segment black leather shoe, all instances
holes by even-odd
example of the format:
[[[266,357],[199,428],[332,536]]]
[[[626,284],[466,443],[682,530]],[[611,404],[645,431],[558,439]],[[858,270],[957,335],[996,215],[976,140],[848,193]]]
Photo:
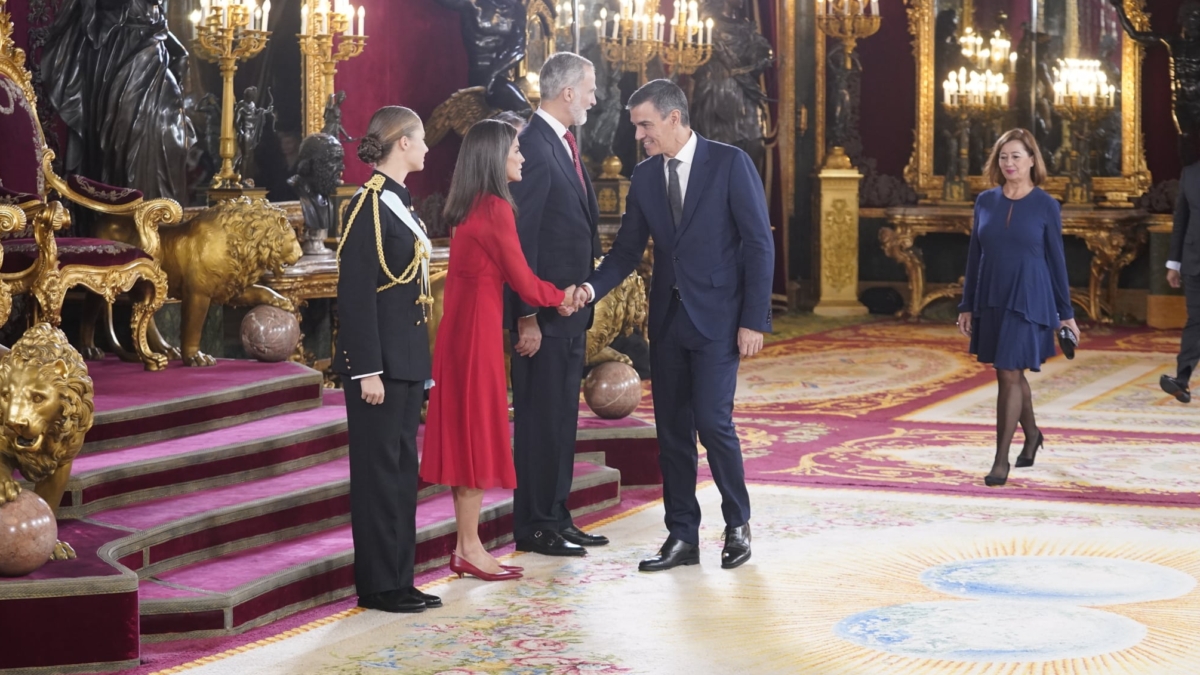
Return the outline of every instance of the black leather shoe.
[[[593,535],[580,530],[572,525],[560,531],[560,535],[568,542],[581,546],[600,546],[607,545],[610,541],[602,535]]]
[[[699,550],[697,545],[689,544],[670,535],[655,557],[642,560],[639,564],[639,571],[653,572],[667,570],[682,565],[694,565],[699,564]]]
[[[1190,392],[1186,382],[1176,378],[1163,374],[1160,378],[1160,386],[1163,391],[1174,396],[1180,403],[1190,403],[1191,399]]]
[[[423,612],[426,608],[425,602],[418,598],[413,597],[406,591],[388,591],[359,597],[358,606],[367,609],[372,609],[392,613],[416,613]]]
[[[441,598],[434,595],[424,593],[413,587],[408,590],[408,597],[412,599],[420,600],[425,604],[426,608],[440,608],[443,604]]]
[[[725,542],[721,557],[721,568],[726,569],[733,569],[745,563],[751,556],[751,534],[749,524],[746,523],[738,527],[725,527]]]
[[[559,533],[547,530],[538,530],[530,537],[518,540],[516,544],[516,551],[529,552],[552,556],[585,556],[587,552],[583,547],[565,540]]]

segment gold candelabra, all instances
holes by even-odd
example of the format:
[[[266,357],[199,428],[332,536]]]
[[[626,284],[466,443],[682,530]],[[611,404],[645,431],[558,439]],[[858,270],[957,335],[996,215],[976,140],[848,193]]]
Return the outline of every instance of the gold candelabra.
[[[663,43],[661,56],[665,65],[669,66],[674,73],[690,75],[710,60],[713,52],[713,21],[710,17],[702,23],[698,16],[698,5],[696,1],[675,0],[673,18],[670,25],[671,34]]]
[[[947,142],[951,144],[948,160],[949,164],[943,186],[943,200],[954,202],[969,201],[970,194],[966,179],[969,172],[970,158],[970,132],[973,121],[991,122],[1008,108],[1009,88],[1003,74],[989,70],[968,72],[964,66],[957,71],[951,71],[942,85],[944,90],[943,106],[947,113],[955,122],[956,133],[949,137]]]
[[[270,8],[269,0],[257,8],[251,0],[212,0],[211,4],[205,1],[202,9],[192,13],[194,30],[193,51],[203,60],[218,63],[223,81],[221,127],[219,152],[222,166],[211,182],[214,189],[234,189],[242,187],[241,176],[233,171],[233,161],[236,151],[236,139],[234,129],[234,78],[239,62],[253,58],[265,48],[270,35],[266,29]]]
[[[317,92],[307,92],[306,97],[309,102],[309,109],[306,118],[306,133],[315,133],[323,127],[322,111],[325,103],[333,92],[338,63],[360,55],[365,48],[365,9],[361,6],[356,9],[348,0],[336,0],[331,4],[330,0],[305,0],[301,10],[301,32],[298,36],[301,52],[317,70],[318,78],[306,78],[306,87],[317,88]]]
[[[818,0],[817,26],[826,36],[840,40],[843,44],[846,71],[852,69],[852,53],[858,40],[869,37],[877,32],[881,24],[881,18],[878,7],[878,0],[833,0]]]
[[[606,9],[601,9],[600,18],[595,24],[603,57],[622,71],[639,73],[639,82],[645,79],[646,65],[660,53],[665,25],[665,18],[660,14],[649,11],[644,0],[620,0],[619,12],[611,18],[611,27]]]
[[[1068,203],[1090,203],[1092,199],[1092,183],[1090,165],[1090,142],[1095,126],[1113,111],[1115,100],[1115,86],[1107,84],[1107,76],[1100,68],[1100,61],[1067,59],[1060,61],[1058,68],[1054,68],[1054,110],[1066,121],[1071,143],[1066,164],[1068,182],[1065,196]]]

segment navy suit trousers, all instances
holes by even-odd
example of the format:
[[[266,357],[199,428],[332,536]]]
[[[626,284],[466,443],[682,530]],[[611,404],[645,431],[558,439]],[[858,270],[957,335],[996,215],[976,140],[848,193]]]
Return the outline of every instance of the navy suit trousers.
[[[667,529],[674,537],[691,544],[698,544],[701,510],[695,495],[698,462],[697,435],[707,452],[707,459],[722,497],[722,512],[727,527],[738,527],[749,521],[750,509],[740,445],[733,423],[732,416],[740,358],[735,335],[718,341],[706,338],[698,331],[679,299],[673,296],[658,335],[650,343],[653,400],[659,445]]]

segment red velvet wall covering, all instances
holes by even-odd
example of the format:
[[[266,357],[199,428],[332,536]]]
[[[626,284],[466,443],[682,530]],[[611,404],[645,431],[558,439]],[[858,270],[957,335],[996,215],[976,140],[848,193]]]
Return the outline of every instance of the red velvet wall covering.
[[[431,0],[362,0],[366,13],[368,40],[364,54],[340,66],[335,87],[348,93],[343,108],[343,125],[356,138],[364,133],[374,111],[385,105],[401,105],[412,108],[426,121],[435,107],[457,90],[467,86],[467,59],[461,38],[459,15]],[[410,176],[407,184],[417,196],[446,191],[457,155],[458,138],[452,133],[429,152],[424,171]],[[368,177],[371,169],[357,159],[357,143],[347,143],[345,183],[360,183]]]

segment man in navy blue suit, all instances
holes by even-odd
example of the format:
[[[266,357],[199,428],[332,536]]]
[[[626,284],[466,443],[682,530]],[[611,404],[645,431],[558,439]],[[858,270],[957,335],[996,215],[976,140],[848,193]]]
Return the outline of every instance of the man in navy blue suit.
[[[702,513],[695,495],[698,459],[696,440],[698,434],[722,497],[722,511],[726,525],[722,568],[735,568],[750,558],[750,508],[739,443],[732,418],[739,362],[761,351],[764,332],[770,332],[774,247],[762,182],[748,154],[735,147],[707,140],[690,130],[686,96],[676,84],[660,78],[645,85],[631,96],[626,107],[649,158],[634,169],[621,228],[608,256],[577,292],[576,303],[591,302],[612,290],[639,264],[649,237],[654,243],[649,332],[652,385],[668,537],[657,555],[639,563],[641,571],[657,571],[699,563],[698,533]]]

